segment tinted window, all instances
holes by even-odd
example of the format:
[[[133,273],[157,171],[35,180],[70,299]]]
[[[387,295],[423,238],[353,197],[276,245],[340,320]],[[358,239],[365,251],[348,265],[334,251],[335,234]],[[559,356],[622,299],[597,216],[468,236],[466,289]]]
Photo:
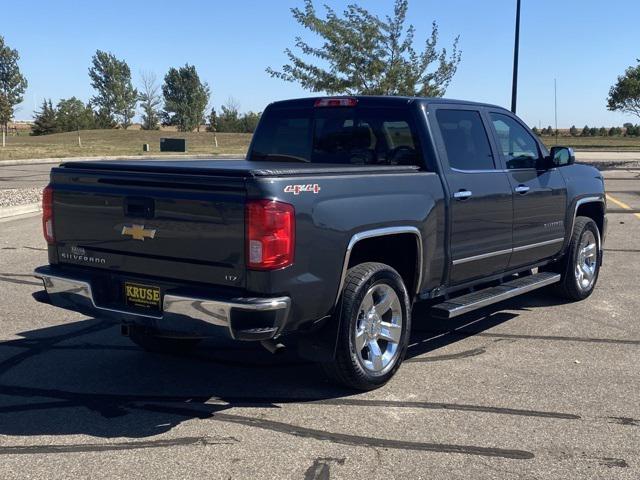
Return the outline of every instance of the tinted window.
[[[339,107],[333,108],[272,109],[266,112],[256,133],[250,159],[256,161],[272,160],[277,161],[308,161],[315,163],[391,165],[420,165],[420,152],[415,131],[409,110],[402,108],[373,108],[363,107],[349,108]]]
[[[499,146],[505,159],[506,165],[508,169],[523,168],[535,168],[540,155],[537,143],[529,132],[520,124],[509,116],[501,114],[491,113],[490,115],[496,132]]]
[[[479,112],[475,111],[438,109],[436,115],[437,121],[443,138],[450,167],[462,170],[486,170],[495,168],[488,138]]]

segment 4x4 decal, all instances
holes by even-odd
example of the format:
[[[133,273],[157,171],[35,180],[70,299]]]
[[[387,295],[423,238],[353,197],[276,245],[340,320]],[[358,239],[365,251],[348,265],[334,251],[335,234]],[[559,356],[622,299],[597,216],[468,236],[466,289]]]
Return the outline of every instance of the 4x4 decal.
[[[305,184],[301,185],[289,185],[285,186],[284,191],[286,193],[293,193],[294,195],[298,195],[302,192],[311,192],[317,194],[320,192],[321,188],[319,184]]]

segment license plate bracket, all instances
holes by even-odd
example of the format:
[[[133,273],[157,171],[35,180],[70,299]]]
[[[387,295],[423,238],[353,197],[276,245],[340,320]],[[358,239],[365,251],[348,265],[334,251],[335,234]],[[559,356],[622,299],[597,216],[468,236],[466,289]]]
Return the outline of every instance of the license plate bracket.
[[[161,288],[157,286],[125,281],[123,284],[125,305],[128,307],[150,310],[156,312],[161,312],[162,300]]]

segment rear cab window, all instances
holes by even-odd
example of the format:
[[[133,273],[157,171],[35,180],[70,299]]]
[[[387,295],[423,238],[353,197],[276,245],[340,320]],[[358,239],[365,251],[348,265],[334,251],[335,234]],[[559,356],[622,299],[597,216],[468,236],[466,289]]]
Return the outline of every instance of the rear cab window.
[[[252,161],[294,161],[327,164],[386,165],[423,165],[415,124],[410,107],[382,107],[357,106],[353,107],[309,107],[271,108],[266,111],[255,134],[249,157]]]

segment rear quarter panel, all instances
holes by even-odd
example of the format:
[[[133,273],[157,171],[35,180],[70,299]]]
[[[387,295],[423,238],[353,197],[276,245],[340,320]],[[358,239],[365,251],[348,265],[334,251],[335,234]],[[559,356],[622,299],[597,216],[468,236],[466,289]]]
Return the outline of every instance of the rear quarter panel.
[[[355,234],[369,230],[395,226],[412,226],[421,230],[423,245],[423,272],[422,287],[440,282],[444,262],[442,245],[444,234],[444,203],[440,179],[435,173],[423,172],[406,173],[266,178],[255,178],[248,187],[248,198],[271,198],[294,205],[296,214],[296,245],[294,265],[272,272],[249,271],[247,278],[247,289],[266,294],[289,294],[292,298],[293,310],[286,330],[301,328],[330,314],[337,298],[344,260],[349,242]],[[317,185],[318,189],[296,193],[292,185]]]

